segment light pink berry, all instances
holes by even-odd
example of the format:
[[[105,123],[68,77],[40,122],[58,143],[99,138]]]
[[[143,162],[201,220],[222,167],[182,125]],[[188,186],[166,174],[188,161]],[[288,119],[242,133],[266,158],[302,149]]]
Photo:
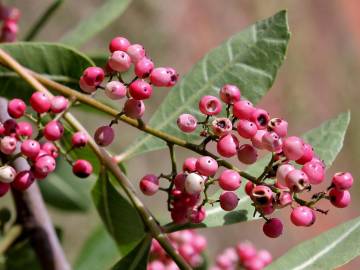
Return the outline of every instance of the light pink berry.
[[[41,148],[39,143],[37,141],[29,139],[26,140],[21,143],[21,153],[27,157],[31,158],[32,159],[36,157],[39,153]]]
[[[51,121],[45,125],[43,133],[45,138],[50,141],[55,141],[61,139],[64,133],[64,128],[60,121],[54,120]]]
[[[254,137],[257,132],[257,126],[252,122],[244,119],[240,119],[237,124],[237,130],[240,136],[247,139]]]
[[[240,187],[241,183],[241,179],[240,175],[236,171],[228,169],[226,169],[220,174],[219,181],[219,185],[223,190],[230,191],[234,191],[238,189]]]
[[[307,162],[302,168],[302,170],[308,177],[309,183],[314,185],[319,184],[323,182],[325,178],[325,170],[321,163],[317,162],[315,162],[309,161],[311,162]]]
[[[263,226],[263,231],[265,235],[271,238],[276,238],[280,236],[282,234],[283,230],[283,225],[280,219],[276,218],[272,218],[265,222],[265,223]]]
[[[250,101],[246,100],[241,100],[236,102],[235,101],[233,108],[233,114],[236,118],[241,119],[250,120],[252,115],[255,110],[254,106],[253,105]]]
[[[188,157],[190,158],[186,158],[183,164],[183,168],[182,166],[183,171],[190,172],[195,172],[196,170],[196,166],[197,158],[195,157]]]
[[[300,192],[306,189],[309,185],[309,179],[307,175],[307,174],[300,170],[296,169],[291,171],[287,174],[285,181],[287,186],[291,191],[296,192]]]
[[[196,173],[190,173],[186,178],[184,183],[184,187],[186,192],[191,195],[198,194],[204,190],[205,186],[205,181],[204,177]]]
[[[292,202],[292,198],[291,193],[286,191],[282,191],[279,196],[277,200],[277,206],[278,208],[282,208],[287,206],[291,204]]]
[[[178,117],[177,122],[177,124],[180,130],[187,133],[190,133],[196,130],[197,126],[197,121],[196,117],[190,114],[182,114]]]
[[[56,166],[56,162],[54,158],[49,155],[45,155],[37,159],[34,165],[34,170],[41,175],[47,175],[55,170]]]
[[[310,226],[315,223],[316,217],[314,211],[308,207],[304,206],[298,206],[292,210],[290,217],[292,223],[296,226],[303,226],[305,227]]]
[[[254,202],[260,206],[265,206],[271,204],[273,200],[273,193],[269,187],[262,185],[258,185],[253,188],[251,194],[251,198]]]
[[[151,262],[150,262],[147,267],[146,270],[166,270],[164,263],[159,260],[155,260]]]
[[[154,68],[154,64],[149,58],[145,57],[144,57],[135,64],[135,72],[136,76],[140,78],[144,78],[149,77],[150,74]]]
[[[23,191],[27,189],[34,181],[35,179],[33,173],[30,171],[20,171],[16,176],[14,180],[11,184],[11,187],[15,189]]]
[[[91,163],[86,160],[84,160],[80,159],[75,161],[72,167],[73,174],[80,178],[85,178],[91,175],[93,171],[93,167],[92,167]]]
[[[131,44],[130,44],[129,40],[123,37],[119,36],[112,39],[109,44],[109,48],[110,52],[119,51],[126,51]]]
[[[61,96],[53,96],[51,100],[51,109],[50,107],[51,112],[56,113],[60,113],[64,111],[68,108],[69,102],[65,97]]]
[[[131,59],[129,55],[126,52],[122,51],[114,51],[110,57],[108,61],[108,63],[109,67],[115,71],[120,72],[126,72],[131,66]]]
[[[254,110],[250,118],[251,121],[254,122],[258,129],[266,129],[270,120],[270,117],[268,112],[262,109],[257,108],[257,109]]]
[[[149,175],[145,175],[140,181],[139,186],[142,193],[149,196],[153,195],[158,191],[159,187],[159,180],[157,176],[152,174],[147,174]]]
[[[101,84],[104,79],[105,75],[105,73],[103,69],[99,67],[89,67],[85,69],[83,73],[83,78],[86,84],[90,86],[97,86]]]
[[[351,196],[349,191],[347,190],[340,191],[334,188],[332,189],[331,189],[329,193],[330,201],[332,205],[338,208],[344,208],[348,206],[351,202]]]
[[[217,97],[211,96],[207,95],[209,96],[203,96],[200,101],[199,104],[199,109],[203,114],[213,116],[211,115],[216,115],[220,113],[222,109],[222,105],[220,101]]]
[[[97,89],[95,85],[88,85],[85,81],[83,76],[81,76],[79,80],[79,85],[81,90],[86,93],[90,94],[96,91],[96,89]]]
[[[198,234],[193,237],[192,238],[192,244],[194,247],[197,253],[201,253],[201,252],[205,251],[205,250],[207,246],[207,239],[203,236]]]
[[[144,48],[142,45],[138,44],[133,44],[129,46],[126,51],[127,53],[130,57],[132,62],[135,63],[136,63],[145,57],[146,53]]]
[[[269,251],[262,249],[263,250],[259,250],[257,254],[257,257],[264,262],[265,266],[269,265],[272,261],[272,256]]]
[[[269,151],[272,152],[278,153],[282,151],[282,144],[283,146],[282,140],[277,133],[273,132],[267,132],[262,136],[262,140],[263,148],[264,148]]]
[[[105,147],[111,144],[113,141],[115,137],[115,133],[113,128],[109,126],[100,126],[96,131],[94,135],[94,139],[96,143],[100,146]]]
[[[226,191],[222,193],[219,198],[221,208],[226,211],[231,211],[235,209],[237,207],[239,200],[238,196],[234,192],[230,191]]]
[[[249,260],[244,262],[244,266],[246,270],[263,270],[265,265],[263,261],[259,258],[257,256]]]
[[[248,261],[256,256],[257,252],[255,247],[254,246],[254,245],[249,242],[244,242],[242,243],[241,243],[236,246],[236,250],[239,257],[241,263],[243,263],[246,261]]]
[[[286,180],[285,180],[288,173],[296,169],[290,164],[283,164],[279,166],[276,172],[276,178],[278,182],[282,185],[286,185]]]
[[[11,100],[8,102],[8,112],[10,116],[17,119],[23,116],[26,110],[26,105],[24,101],[20,99],[16,98]]]
[[[296,160],[296,163],[303,165],[308,162],[309,162],[313,159],[314,155],[314,151],[311,145],[306,143],[304,145],[304,153],[300,159]]]
[[[17,124],[16,131],[16,135],[18,139],[23,138],[27,138],[31,137],[33,133],[33,129],[31,124],[27,122],[18,122]]]
[[[218,162],[217,164],[216,160],[211,157],[207,156],[202,156],[204,157],[200,157],[197,161],[196,166],[197,171],[202,175],[206,176],[210,176],[214,175],[217,171],[218,167]]]
[[[59,149],[51,142],[45,142],[41,147],[39,154],[43,151],[45,155],[46,154],[47,154],[53,157],[53,158],[57,158],[59,155]]]
[[[238,87],[234,85],[229,84],[225,84],[220,90],[220,96],[221,100],[227,104],[233,104],[241,99],[241,93]]]
[[[215,118],[212,123],[211,128],[214,134],[220,137],[229,134],[232,130],[232,123],[230,119],[226,118]]]
[[[46,94],[39,92],[34,92],[30,98],[30,104],[33,109],[37,112],[40,113],[44,113],[49,111],[51,107],[51,103],[50,100]]]
[[[265,130],[257,130],[256,134],[251,138],[251,141],[252,145],[258,149],[263,149],[262,138],[267,131]]]
[[[128,99],[125,103],[123,111],[124,111],[125,115],[131,118],[138,119],[140,119],[144,114],[145,110],[145,106],[143,101],[141,100],[137,100],[130,98],[132,99]]]
[[[288,137],[283,140],[283,151],[286,157],[290,160],[297,160],[301,158],[304,154],[305,150],[304,147],[304,143],[302,139],[298,137],[294,136],[290,136],[292,137]]]
[[[7,183],[9,184],[10,183],[14,181],[16,174],[16,172],[14,168],[8,165],[3,165],[5,166],[0,167],[0,182]]]
[[[337,172],[339,173],[335,173],[332,179],[332,184],[336,189],[340,191],[347,190],[351,188],[353,184],[353,177],[351,173],[347,172]]]
[[[150,80],[152,84],[158,87],[170,87],[174,85],[175,85],[178,79],[178,75],[174,69],[162,67],[160,67],[153,69],[153,70],[150,74]]]
[[[243,163],[249,165],[255,163],[258,157],[257,151],[252,145],[248,144],[243,144],[238,148],[237,153],[238,160]]]
[[[278,118],[274,118],[269,121],[268,126],[269,129],[277,134],[282,138],[286,137],[288,132],[288,122],[282,119]]]
[[[73,134],[71,139],[72,145],[74,148],[78,148],[86,146],[87,143],[89,138],[88,137],[84,132],[80,131],[77,132]]]
[[[0,150],[3,154],[7,155],[11,155],[15,150],[16,149],[16,145],[17,141],[16,138],[8,136],[6,136],[2,138],[0,142]]]
[[[220,138],[218,142],[217,143],[217,151],[221,156],[229,158],[235,155],[236,155],[239,144],[238,140],[235,135],[231,134],[227,134]]]
[[[110,99],[117,100],[124,98],[126,96],[127,90],[126,86],[122,83],[118,81],[112,81],[108,83],[107,82],[105,89],[105,93]]]

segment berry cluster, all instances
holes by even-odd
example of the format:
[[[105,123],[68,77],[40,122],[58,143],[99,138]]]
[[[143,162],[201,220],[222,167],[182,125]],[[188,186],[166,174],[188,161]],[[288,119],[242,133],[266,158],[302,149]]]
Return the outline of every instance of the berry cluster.
[[[88,141],[88,137],[81,132],[74,133],[72,137],[72,148],[65,152],[61,152],[58,142],[64,136],[64,128],[60,119],[69,107],[69,101],[62,96],[57,96],[50,98],[46,95],[36,91],[29,100],[32,110],[27,113],[27,106],[23,100],[16,98],[9,101],[7,109],[9,116],[7,120],[0,124],[0,154],[1,158],[0,177],[0,195],[3,196],[9,190],[10,186],[19,190],[25,190],[33,183],[35,179],[41,180],[54,171],[56,167],[56,159],[60,154],[64,154],[67,161],[71,163],[72,167],[73,173],[79,177],[84,178],[88,176],[92,173],[92,166],[87,160],[77,160],[73,163],[68,155],[73,149],[84,147]],[[25,158],[30,166],[26,170],[16,171],[12,165],[15,160],[20,157]],[[22,117],[26,118],[34,123],[37,129],[37,134],[34,134],[33,124],[28,121],[20,121]]]
[[[12,42],[16,41],[16,39],[18,31],[18,22],[20,18],[20,12],[17,8],[13,7],[8,7],[0,3],[0,19],[3,23],[1,29],[0,38],[0,42]]]
[[[199,234],[193,230],[184,230],[169,234],[169,238],[173,246],[185,260],[189,263],[191,267],[196,268],[202,266],[204,262],[204,259],[202,255],[207,246],[207,241],[205,237]],[[163,250],[157,240],[153,239],[152,242],[147,270],[177,270],[179,269],[175,262],[168,256],[165,250]]]
[[[253,244],[249,242],[242,242],[235,247],[231,247],[226,249],[220,254],[216,257],[216,265],[211,267],[210,270],[234,270],[238,269],[253,270],[261,270],[263,269],[272,262],[272,257],[270,253],[266,250],[262,249],[257,251]]]
[[[144,48],[141,44],[131,44],[125,37],[116,37],[109,43],[109,49],[111,54],[104,68],[96,67],[90,67],[84,70],[79,82],[80,87],[85,93],[92,94],[98,89],[103,89],[107,97],[113,100],[117,100],[126,99],[122,111],[119,116],[123,115],[136,119],[141,119],[145,111],[145,107],[144,100],[148,99],[152,96],[153,90],[153,86],[160,87],[171,87],[175,85],[178,79],[178,75],[175,69],[168,67],[155,67],[154,63],[148,56]],[[102,126],[95,132],[95,141],[101,146],[106,146],[112,143],[115,135],[111,125],[117,122],[116,119],[108,126]],[[123,80],[123,75],[131,70],[132,66],[135,76],[127,83]],[[108,81],[102,85],[106,77],[108,77]]]
[[[328,213],[315,207],[316,203],[322,199],[328,199],[336,207],[342,208],[348,206],[350,202],[350,194],[348,190],[353,185],[353,176],[347,172],[341,172],[335,174],[330,185],[327,190],[313,194],[311,199],[307,201],[299,197],[301,193],[310,191],[312,186],[322,183],[325,179],[325,164],[314,152],[313,147],[298,136],[288,136],[288,124],[285,120],[278,118],[271,119],[268,112],[261,108],[254,107],[250,101],[242,98],[239,88],[234,85],[227,84],[220,89],[220,99],[214,96],[203,96],[199,103],[199,111],[206,116],[203,121],[198,121],[195,116],[188,114],[181,114],[177,120],[178,127],[184,132],[193,132],[201,126],[200,135],[205,139],[196,147],[205,152],[208,143],[215,142],[218,154],[224,158],[230,158],[236,156],[241,163],[249,165],[257,162],[259,150],[263,150],[271,153],[272,158],[260,176],[251,178],[251,182],[246,182],[245,191],[252,200],[255,212],[266,220],[263,230],[268,237],[277,237],[281,235],[283,229],[282,222],[276,218],[267,218],[276,210],[290,205],[292,209],[291,220],[295,226],[311,226],[315,221],[316,217],[315,212]],[[168,206],[173,221],[179,225],[187,222],[198,223],[202,222],[206,217],[205,204],[220,203],[221,208],[226,211],[234,210],[238,204],[239,198],[235,192],[241,185],[241,172],[234,167],[219,172],[219,166],[224,165],[224,161],[214,156],[202,156],[198,158],[190,157],[184,161],[182,173],[168,176],[162,174],[158,177],[154,175],[146,175],[140,182],[140,188],[145,195],[152,195],[159,189],[169,193]],[[207,190],[212,185],[218,185],[223,192],[215,201],[208,198]],[[166,189],[159,187],[159,178],[167,178],[170,182],[170,186]],[[226,117],[219,116],[222,111],[222,102],[226,104]],[[249,140],[241,144],[240,140]]]

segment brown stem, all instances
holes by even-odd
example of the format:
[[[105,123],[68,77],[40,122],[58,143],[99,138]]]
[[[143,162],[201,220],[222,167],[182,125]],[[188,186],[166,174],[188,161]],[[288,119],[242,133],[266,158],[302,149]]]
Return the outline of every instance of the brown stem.
[[[47,211],[37,183],[35,182],[25,191],[18,191],[12,188],[12,192],[16,208],[17,216],[17,221],[23,228],[24,233],[30,240],[32,246],[43,269],[50,270],[67,270],[71,269],[70,265],[66,258],[56,234],[54,227]],[[15,159],[12,164],[17,171],[29,170],[30,166],[24,158],[20,157]],[[7,100],[3,98],[0,98],[0,121],[3,122],[10,118],[7,112]],[[14,155],[20,152],[20,145],[19,143]]]

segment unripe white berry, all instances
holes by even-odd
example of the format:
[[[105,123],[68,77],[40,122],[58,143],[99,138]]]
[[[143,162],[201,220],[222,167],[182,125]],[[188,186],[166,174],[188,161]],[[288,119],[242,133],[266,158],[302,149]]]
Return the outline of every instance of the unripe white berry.
[[[10,166],[6,165],[1,167],[0,168],[0,182],[7,183],[12,183],[16,175],[16,172],[14,168]]]
[[[185,182],[185,191],[189,194],[198,194],[204,190],[205,186],[205,179],[201,176],[195,173],[191,173],[186,177]]]

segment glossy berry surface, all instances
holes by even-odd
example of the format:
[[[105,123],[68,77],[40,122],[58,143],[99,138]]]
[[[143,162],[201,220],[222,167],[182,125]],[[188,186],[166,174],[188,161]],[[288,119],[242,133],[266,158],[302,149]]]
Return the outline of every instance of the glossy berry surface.
[[[38,113],[44,113],[49,111],[51,107],[51,103],[50,100],[46,94],[39,92],[34,92],[30,98],[30,102],[32,109]]]
[[[117,100],[124,98],[126,96],[127,90],[126,86],[122,83],[118,81],[112,81],[108,83],[107,82],[105,89],[105,93],[110,99]]]
[[[220,174],[219,181],[219,185],[223,190],[230,191],[234,191],[238,189],[240,187],[241,183],[241,179],[240,175],[236,171],[228,169],[226,169]]]
[[[8,112],[11,117],[15,118],[19,118],[23,116],[26,110],[26,105],[24,101],[16,98],[11,100],[8,103]]]
[[[220,138],[218,142],[217,143],[217,151],[221,156],[229,158],[236,155],[239,144],[238,140],[235,135],[231,134],[227,134]]]
[[[310,226],[314,223],[316,218],[315,214],[311,208],[304,206],[298,206],[292,210],[290,217],[292,223],[296,226]]]
[[[237,207],[239,199],[235,192],[230,191],[226,191],[221,194],[219,198],[221,208],[226,211],[231,211],[233,210]]]
[[[157,176],[150,174],[146,175],[140,180],[140,181],[139,185],[140,189],[143,193],[144,194],[149,196],[153,195],[158,191],[159,187],[159,180]]]
[[[84,132],[78,131],[72,135],[71,142],[73,147],[76,148],[85,147],[88,142],[88,136]]]
[[[282,234],[283,230],[283,225],[280,219],[276,218],[272,218],[265,222],[265,223],[263,226],[263,231],[265,235],[271,238],[276,238],[280,236]]]
[[[215,159],[212,158],[208,156],[202,156],[204,157],[200,157],[197,161],[196,166],[197,171],[202,175],[206,176],[210,176],[214,175],[217,171],[218,167],[218,164]]]
[[[152,94],[153,90],[151,85],[145,81],[140,79],[138,79],[131,83],[129,87],[129,92],[132,97],[136,100],[144,100],[150,98]]]
[[[75,175],[80,178],[86,178],[92,174],[93,170],[91,163],[86,160],[81,160],[81,159],[75,161],[72,167],[72,170]]]
[[[55,141],[60,140],[64,133],[64,128],[60,121],[54,120],[53,120],[46,124],[46,125],[43,132],[46,139],[50,141]]]
[[[126,101],[124,107],[124,111],[125,115],[131,118],[140,119],[144,114],[145,110],[145,106],[143,101],[141,100],[136,100],[131,98]]]
[[[238,160],[243,163],[249,165],[255,163],[258,157],[258,154],[256,150],[252,145],[248,144],[243,144],[238,148],[237,153]]]
[[[241,99],[241,94],[240,90],[236,85],[226,84],[220,90],[220,97],[223,102],[227,104],[233,104]]]
[[[100,146],[105,147],[111,144],[113,141],[115,137],[115,133],[113,128],[109,126],[100,126],[96,131],[94,135],[94,139],[96,143]]]
[[[332,184],[336,189],[341,191],[350,189],[352,187],[354,180],[352,175],[348,172],[337,172],[339,173],[335,173],[332,179]]]
[[[112,39],[109,44],[109,48],[110,52],[119,51],[126,51],[131,44],[128,39],[124,38],[126,37],[120,37],[120,36]]]

